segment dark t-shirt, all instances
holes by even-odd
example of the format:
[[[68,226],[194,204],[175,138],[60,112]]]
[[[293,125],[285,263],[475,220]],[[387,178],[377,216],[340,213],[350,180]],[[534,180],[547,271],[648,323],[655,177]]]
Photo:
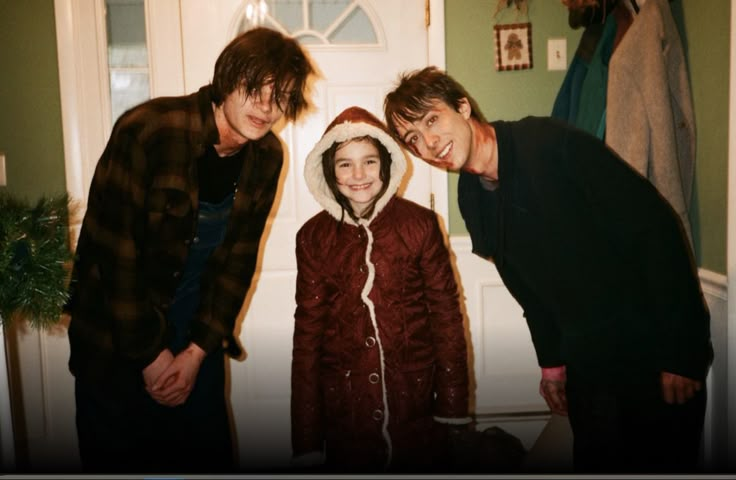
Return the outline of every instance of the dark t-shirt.
[[[217,204],[227,196],[233,193],[243,164],[243,149],[230,156],[223,157],[219,156],[211,144],[206,149],[205,154],[198,159],[199,195],[199,200]]]

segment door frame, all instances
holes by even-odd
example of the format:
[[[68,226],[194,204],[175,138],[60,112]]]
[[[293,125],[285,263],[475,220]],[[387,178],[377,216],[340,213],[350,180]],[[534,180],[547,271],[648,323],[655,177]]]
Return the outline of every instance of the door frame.
[[[729,94],[729,125],[728,164],[727,205],[734,208],[727,208],[727,318],[727,343],[728,347],[727,364],[728,377],[733,379],[736,371],[736,206],[736,132],[734,128],[736,124],[736,0],[731,0],[730,35],[730,71]],[[730,400],[727,413],[728,423],[728,452],[736,452],[736,404]],[[728,383],[728,399],[736,399],[736,380]],[[732,471],[736,466],[736,459],[731,455],[729,467]]]

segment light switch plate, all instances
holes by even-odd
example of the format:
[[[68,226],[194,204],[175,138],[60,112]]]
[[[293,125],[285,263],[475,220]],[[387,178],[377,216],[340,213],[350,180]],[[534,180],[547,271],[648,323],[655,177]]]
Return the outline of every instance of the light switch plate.
[[[7,185],[6,176],[5,161],[6,157],[4,152],[0,152],[0,186],[5,186]]]
[[[566,38],[548,38],[548,47],[547,58],[548,70],[552,71],[555,70],[567,70],[567,43]]]

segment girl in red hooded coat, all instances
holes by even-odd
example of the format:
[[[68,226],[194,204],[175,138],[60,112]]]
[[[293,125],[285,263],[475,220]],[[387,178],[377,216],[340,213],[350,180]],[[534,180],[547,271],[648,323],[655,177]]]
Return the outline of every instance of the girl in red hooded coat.
[[[295,465],[323,464],[325,471],[350,472],[388,471],[413,472],[443,471],[447,466],[447,425],[468,425],[468,376],[466,340],[457,287],[447,248],[435,213],[396,195],[407,167],[406,155],[377,118],[361,108],[351,107],[335,118],[306,160],[305,176],[308,187],[324,210],[306,222],[297,234],[296,251],[298,269],[292,371],[292,442]]]

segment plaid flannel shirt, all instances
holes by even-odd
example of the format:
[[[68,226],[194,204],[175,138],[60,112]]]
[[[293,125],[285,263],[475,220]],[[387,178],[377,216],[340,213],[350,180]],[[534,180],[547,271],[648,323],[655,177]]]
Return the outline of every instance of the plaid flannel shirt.
[[[219,142],[210,97],[210,89],[207,85],[189,96],[153,99],[125,113],[116,124],[96,168],[78,244],[70,288],[71,298],[65,309],[72,315],[69,330],[71,353],[69,365],[73,375],[98,381],[127,375],[141,381],[140,371],[153,361],[166,346],[170,332],[166,314],[185,264],[189,245],[195,235],[198,204],[197,158],[204,154],[206,145]],[[248,142],[244,147],[244,164],[237,185],[235,200],[223,243],[213,252],[202,273],[201,303],[190,330],[191,340],[209,353],[223,344],[232,357],[242,353],[233,338],[233,328],[254,274],[261,237],[275,197],[283,161],[282,147],[276,136],[270,131],[262,140]]]

